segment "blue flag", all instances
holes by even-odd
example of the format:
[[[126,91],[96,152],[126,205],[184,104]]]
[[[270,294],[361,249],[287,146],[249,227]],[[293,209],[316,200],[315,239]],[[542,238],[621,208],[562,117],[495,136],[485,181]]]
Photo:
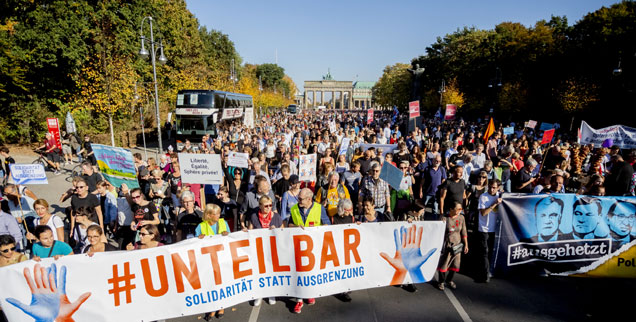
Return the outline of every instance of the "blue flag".
[[[397,120],[397,118],[399,114],[399,112],[396,106],[394,104],[393,109],[392,120],[391,122],[393,126]]]

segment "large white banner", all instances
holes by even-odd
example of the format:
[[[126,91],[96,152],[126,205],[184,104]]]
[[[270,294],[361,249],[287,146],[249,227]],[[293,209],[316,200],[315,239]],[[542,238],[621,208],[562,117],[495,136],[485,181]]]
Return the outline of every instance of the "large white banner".
[[[310,154],[308,155],[300,155],[299,160],[299,181],[312,181],[316,180],[317,158],[317,154]]]
[[[600,147],[606,139],[610,139],[613,141],[612,145],[616,145],[623,149],[636,148],[636,129],[621,125],[615,125],[608,127],[599,129],[595,129],[591,127],[584,121],[581,122],[581,135],[580,144],[593,144],[597,147]]]
[[[257,298],[280,296],[307,298],[320,297],[355,290],[416,282],[421,283],[432,279],[439,260],[444,233],[444,223],[430,221],[411,224],[403,222],[372,223],[301,228],[263,229],[233,233],[228,236],[215,235],[204,239],[190,239],[176,244],[143,250],[98,253],[90,257],[84,254],[63,257],[59,260],[45,259],[39,263],[29,261],[0,268],[0,305],[10,321],[118,321],[148,321],[213,311]]]
[[[219,154],[199,154],[179,153],[178,156],[181,169],[181,177],[183,183],[206,184],[218,185],[223,183],[223,178],[221,162]]]

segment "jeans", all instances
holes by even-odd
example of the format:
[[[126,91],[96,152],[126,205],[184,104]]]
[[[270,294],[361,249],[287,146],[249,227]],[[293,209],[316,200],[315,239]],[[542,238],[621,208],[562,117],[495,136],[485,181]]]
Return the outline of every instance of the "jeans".
[[[432,195],[428,195],[425,197],[424,206],[425,208],[429,203],[430,200],[433,200],[433,209],[432,213],[436,215],[435,216],[436,220],[439,214],[438,208],[439,210],[439,204],[437,199],[436,196]]]
[[[494,249],[495,233],[493,232],[477,232],[478,245],[476,250],[478,254],[476,259],[477,263],[476,271],[475,280],[480,281],[487,280],[489,275],[490,269],[490,258],[492,257],[493,247]]]
[[[511,179],[507,179],[506,181],[502,182],[502,184],[504,188],[504,192],[509,193],[511,192]]]

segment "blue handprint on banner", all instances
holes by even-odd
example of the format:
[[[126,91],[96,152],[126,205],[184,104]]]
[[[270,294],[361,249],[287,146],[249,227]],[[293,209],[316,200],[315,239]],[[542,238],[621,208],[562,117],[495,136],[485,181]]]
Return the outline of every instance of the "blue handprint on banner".
[[[33,278],[28,268],[24,268],[24,276],[32,294],[31,304],[27,305],[16,299],[7,297],[6,301],[18,308],[31,317],[37,322],[69,322],[73,321],[72,316],[86,300],[90,297],[91,293],[89,292],[82,294],[75,302],[71,303],[68,298],[66,292],[66,267],[62,266],[60,270],[59,285],[57,278],[57,268],[55,264],[48,268],[41,267],[38,263],[33,267]]]
[[[427,282],[421,271],[421,266],[434,254],[437,249],[433,248],[424,255],[422,255],[420,247],[422,236],[423,228],[413,225],[409,228],[403,227],[394,230],[394,237],[396,248],[396,252],[393,258],[383,252],[379,255],[386,260],[396,271],[391,281],[391,285],[395,285],[402,284],[407,272],[411,277],[413,283],[420,283]]]

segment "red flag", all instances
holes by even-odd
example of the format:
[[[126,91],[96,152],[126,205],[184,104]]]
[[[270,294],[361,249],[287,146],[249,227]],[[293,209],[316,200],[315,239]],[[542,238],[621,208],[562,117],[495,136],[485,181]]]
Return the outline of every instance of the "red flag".
[[[549,129],[551,130],[544,131],[543,136],[541,143],[543,145],[551,142],[555,131],[555,129]]]
[[[487,128],[484,135],[484,142],[487,142],[490,136],[494,133],[495,129],[494,122],[493,118],[491,117]]]

